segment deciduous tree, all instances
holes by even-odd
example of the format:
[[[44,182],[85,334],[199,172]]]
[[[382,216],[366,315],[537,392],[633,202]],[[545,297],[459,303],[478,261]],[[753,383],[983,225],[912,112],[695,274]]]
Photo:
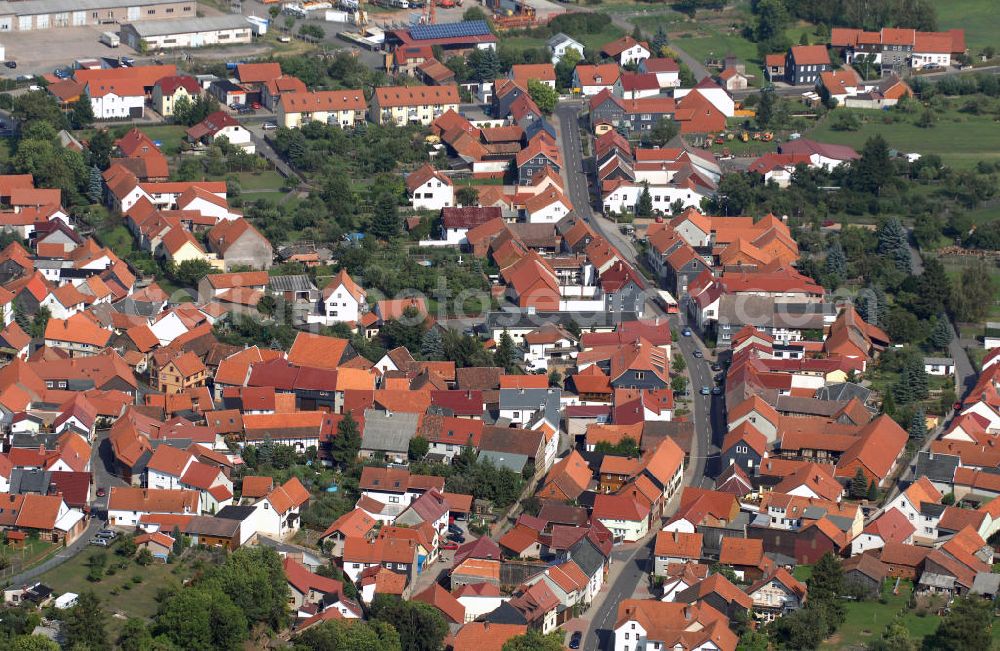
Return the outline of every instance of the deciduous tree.
[[[540,81],[535,79],[528,80],[528,92],[532,99],[543,113],[547,115],[553,112],[558,102],[558,94],[554,89]]]

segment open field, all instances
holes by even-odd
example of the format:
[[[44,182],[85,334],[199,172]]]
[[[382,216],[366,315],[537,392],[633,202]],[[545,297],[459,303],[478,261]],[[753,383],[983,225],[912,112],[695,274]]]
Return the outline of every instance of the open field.
[[[977,54],[983,47],[992,46],[1000,48],[1000,14],[995,0],[949,0],[945,2],[939,2],[933,3],[937,12],[939,29],[964,28],[966,33],[966,43],[972,55]]]
[[[810,138],[821,142],[848,145],[860,150],[867,139],[877,134],[882,135],[891,147],[903,152],[917,152],[923,155],[938,154],[945,164],[960,169],[972,168],[981,160],[1000,162],[1000,132],[992,115],[973,115],[951,110],[938,115],[936,124],[930,128],[920,128],[915,125],[916,116],[888,123],[883,120],[879,112],[848,109],[837,109],[830,114],[853,110],[863,122],[857,131],[839,131],[832,128],[833,121],[828,117],[805,135]]]
[[[191,573],[190,563],[186,561],[172,564],[157,563],[144,567],[115,554],[112,547],[108,552],[94,547],[94,551],[83,551],[38,579],[58,593],[73,592],[79,594],[90,589],[97,595],[106,611],[110,613],[122,612],[130,616],[149,618],[154,615],[158,607],[156,596],[161,589],[178,588]],[[100,582],[88,582],[89,560],[93,554],[106,554],[108,568],[115,568],[115,575],[105,575]],[[113,617],[108,620],[110,633],[122,625],[123,619]],[[118,569],[118,563],[127,562],[126,569]],[[134,576],[142,577],[140,583],[133,583]]]

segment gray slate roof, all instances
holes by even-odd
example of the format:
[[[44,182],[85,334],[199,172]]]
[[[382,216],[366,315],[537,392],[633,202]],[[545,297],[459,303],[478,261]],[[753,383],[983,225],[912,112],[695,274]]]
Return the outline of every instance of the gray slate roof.
[[[362,436],[362,449],[403,453],[408,451],[409,442],[415,435],[419,420],[419,415],[414,413],[398,412],[391,412],[374,409],[365,409],[364,430]]]
[[[861,402],[866,404],[871,397],[872,391],[858,384],[849,382],[826,385],[817,390],[816,397],[821,400],[829,400],[846,402],[853,398],[858,398]]]
[[[478,456],[478,461],[490,461],[495,466],[499,468],[507,468],[517,473],[521,473],[529,458],[527,455],[511,453],[482,450]]]

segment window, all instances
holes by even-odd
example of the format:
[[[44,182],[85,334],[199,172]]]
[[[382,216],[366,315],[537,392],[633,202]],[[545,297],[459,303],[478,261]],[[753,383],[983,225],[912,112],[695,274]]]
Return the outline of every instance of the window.
[[[174,12],[174,8],[168,8],[165,10],[167,14],[175,13]]]
[[[156,11],[155,9],[151,9],[147,10],[147,15],[155,15]]]
[[[389,503],[399,503],[399,497],[397,496],[390,496],[389,499]]]

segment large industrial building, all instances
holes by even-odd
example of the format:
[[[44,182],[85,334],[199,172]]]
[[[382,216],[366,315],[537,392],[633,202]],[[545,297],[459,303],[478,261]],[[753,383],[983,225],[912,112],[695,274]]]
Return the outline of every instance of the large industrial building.
[[[26,31],[65,27],[116,25],[136,21],[187,18],[195,18],[197,14],[197,0],[20,0],[0,2],[0,32]]]
[[[192,48],[213,45],[223,45],[247,43],[252,42],[252,25],[243,16],[236,14],[197,18],[193,17],[178,20],[141,22],[126,24],[121,27],[121,39],[130,47],[139,51],[145,43],[145,49]]]

